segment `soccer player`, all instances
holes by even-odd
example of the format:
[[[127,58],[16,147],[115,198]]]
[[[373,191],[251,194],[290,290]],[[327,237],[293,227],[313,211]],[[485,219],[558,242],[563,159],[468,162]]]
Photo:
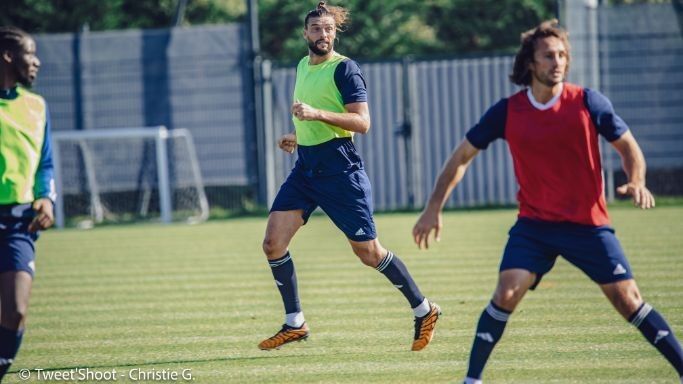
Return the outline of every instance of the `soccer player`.
[[[318,205],[347,237],[353,251],[363,263],[384,274],[407,299],[415,315],[415,333],[411,350],[418,351],[426,347],[432,338],[440,310],[439,306],[424,297],[400,258],[383,247],[378,240],[372,214],[371,188],[360,157],[352,141],[354,133],[364,134],[370,129],[370,116],[368,107],[365,81],[357,63],[335,52],[334,43],[337,31],[342,29],[348,17],[348,11],[342,7],[328,6],[322,2],[305,16],[303,34],[308,46],[308,53],[298,64],[293,103],[291,109],[296,133],[285,134],[278,141],[279,148],[292,154],[297,149],[298,158],[294,168],[280,189],[271,207],[263,247],[282,298],[285,310],[285,323],[275,335],[260,342],[259,348],[265,350],[276,349],[287,343],[307,339],[309,332],[299,301],[295,269],[288,247],[291,240]]]
[[[679,376],[683,376],[683,356],[680,345],[666,321],[652,306],[643,301],[628,262],[610,224],[605,202],[598,136],[604,136],[619,153],[628,182],[617,189],[620,194],[631,195],[635,206],[644,209],[654,208],[655,201],[645,182],[646,165],[640,148],[624,121],[615,113],[609,100],[599,92],[565,82],[570,62],[570,49],[567,33],[552,19],[523,34],[511,77],[512,83],[527,87],[492,106],[468,133],[444,165],[428,202],[413,229],[414,240],[420,248],[428,248],[430,234],[434,229],[434,237],[438,242],[442,225],[441,211],[449,195],[462,179],[473,158],[497,138],[505,139],[509,146],[519,187],[519,213],[517,221],[509,232],[509,240],[503,253],[497,287],[491,301],[482,313],[477,325],[465,383],[481,383],[483,369],[496,343],[500,340],[508,319],[527,291],[536,287],[543,275],[551,270],[557,256],[561,255],[597,283],[618,312],[639,330],[651,344],[661,352],[677,371]]]
[[[0,27],[0,228],[0,382],[17,354],[22,339],[34,272],[34,262],[35,254],[34,243],[38,236],[37,231],[49,228],[54,223],[53,202],[55,197],[49,133],[50,125],[46,103],[43,98],[25,88],[31,86],[37,75],[40,63],[36,53],[36,42],[25,32],[13,27]]]

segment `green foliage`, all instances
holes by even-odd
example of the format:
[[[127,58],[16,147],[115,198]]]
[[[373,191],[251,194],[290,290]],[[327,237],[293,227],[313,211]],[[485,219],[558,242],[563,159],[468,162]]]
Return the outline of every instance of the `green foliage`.
[[[474,2],[466,0],[447,1],[443,0],[430,0],[425,3],[426,13],[426,19],[433,21],[434,27],[438,32],[437,37],[447,52],[466,53],[488,51],[505,51],[514,50],[518,46],[520,33],[533,27],[543,20],[555,17],[555,0],[482,0]]]
[[[376,60],[397,58],[407,55],[456,55],[495,51],[510,51],[517,46],[520,33],[555,14],[555,0],[483,0],[479,1],[461,0],[454,1],[446,0],[398,0],[387,2],[356,0],[329,2],[351,10],[351,22],[347,31],[338,35],[337,50],[350,57]],[[278,60],[295,61],[306,53],[305,45],[301,37],[304,15],[313,7],[315,2],[295,2],[283,4],[276,0],[267,0],[259,2],[262,49],[267,57]]]
[[[178,0],[14,0],[3,0],[3,8],[0,14],[0,24],[18,26],[32,33],[76,32],[86,25],[94,31],[104,30],[136,28],[162,28],[171,26],[177,5]],[[213,23],[227,23],[241,20],[246,12],[244,0],[188,0],[184,21],[185,25]]]

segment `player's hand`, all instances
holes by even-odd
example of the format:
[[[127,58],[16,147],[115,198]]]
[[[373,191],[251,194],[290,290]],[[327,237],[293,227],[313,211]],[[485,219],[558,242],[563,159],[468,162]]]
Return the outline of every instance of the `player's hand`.
[[[293,104],[291,108],[291,112],[293,116],[299,120],[305,121],[308,120],[319,120],[320,111],[314,108],[307,104],[303,103],[298,100],[296,100]]]
[[[631,182],[620,186],[615,190],[622,195],[631,196],[634,204],[637,207],[644,209],[655,208],[655,201],[654,197],[644,184],[633,183]]]
[[[36,212],[36,215],[30,224],[28,228],[29,232],[34,232],[47,229],[54,224],[54,219],[53,204],[51,200],[47,198],[41,198],[34,201],[32,205],[33,210]]]
[[[415,243],[417,244],[419,249],[428,249],[429,245],[429,236],[433,229],[434,231],[434,240],[439,243],[440,239],[440,235],[443,224],[442,221],[442,215],[440,210],[435,210],[426,208],[422,213],[415,225],[413,229],[413,235]]]
[[[292,133],[289,133],[284,135],[277,141],[279,148],[286,152],[290,153],[290,154],[294,152],[297,146],[296,135]]]

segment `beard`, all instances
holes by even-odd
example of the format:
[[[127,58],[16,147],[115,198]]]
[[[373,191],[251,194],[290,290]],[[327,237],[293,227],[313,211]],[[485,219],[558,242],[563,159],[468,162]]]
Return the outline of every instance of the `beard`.
[[[323,56],[327,54],[332,51],[334,45],[330,42],[327,49],[322,49],[317,47],[318,43],[324,41],[322,40],[315,41],[308,40],[308,46],[311,52],[318,56]]]
[[[532,75],[535,80],[540,83],[549,87],[553,87],[558,84],[563,82],[564,81],[566,76],[564,74],[562,77],[559,81],[550,76],[546,76],[545,74],[540,74],[540,75],[533,72],[532,71]]]

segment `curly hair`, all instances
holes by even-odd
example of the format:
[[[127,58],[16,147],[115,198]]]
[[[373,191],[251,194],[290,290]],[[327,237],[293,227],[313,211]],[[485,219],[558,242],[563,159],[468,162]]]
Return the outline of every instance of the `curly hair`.
[[[305,18],[304,23],[304,28],[307,29],[308,27],[308,23],[310,18],[316,18],[326,16],[330,16],[334,19],[335,23],[336,29],[343,32],[347,23],[349,19],[350,12],[346,9],[342,7],[336,6],[326,5],[325,1],[320,1],[315,9],[308,12]]]
[[[567,51],[567,64],[565,72],[568,73],[571,59],[570,48],[567,31],[560,26],[557,19],[553,19],[542,22],[540,25],[521,34],[521,45],[515,57],[512,74],[509,77],[512,82],[518,85],[527,86],[531,84],[532,76],[528,65],[533,62],[536,45],[538,40],[548,37],[556,37],[562,41]]]

